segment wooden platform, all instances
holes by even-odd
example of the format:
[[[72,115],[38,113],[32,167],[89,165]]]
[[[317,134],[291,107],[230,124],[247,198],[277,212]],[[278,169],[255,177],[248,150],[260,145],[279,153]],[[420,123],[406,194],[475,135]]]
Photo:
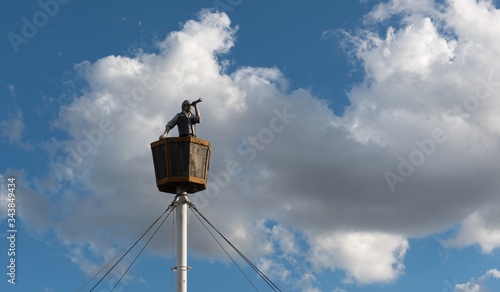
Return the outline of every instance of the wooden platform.
[[[181,189],[188,193],[195,193],[206,189],[206,182],[210,161],[211,147],[209,141],[204,140],[192,137],[174,137],[167,138],[151,143],[151,147],[155,170],[157,186],[160,191],[175,194]]]

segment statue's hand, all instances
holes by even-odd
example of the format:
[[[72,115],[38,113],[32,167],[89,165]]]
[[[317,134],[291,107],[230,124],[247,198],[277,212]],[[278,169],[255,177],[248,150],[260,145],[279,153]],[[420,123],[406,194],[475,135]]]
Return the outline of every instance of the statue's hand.
[[[164,135],[161,135],[159,138],[159,140],[162,140],[164,137]]]

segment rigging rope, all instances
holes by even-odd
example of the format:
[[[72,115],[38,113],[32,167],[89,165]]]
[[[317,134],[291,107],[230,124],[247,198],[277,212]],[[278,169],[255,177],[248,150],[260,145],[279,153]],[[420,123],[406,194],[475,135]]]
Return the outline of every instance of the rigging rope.
[[[226,254],[232,261],[253,287],[257,292],[258,290],[248,277],[239,266],[235,261],[229,254],[219,241],[208,228],[199,217],[197,213],[193,211],[193,213],[200,222],[210,234],[213,238],[223,250]]]
[[[104,279],[122,260],[139,242],[163,216],[169,211],[170,211],[153,233],[143,247],[115,285],[111,291],[115,289],[126,274],[158,231],[172,212],[173,212],[178,202],[178,197],[176,197],[172,203],[168,207],[149,227],[140,234],[109,262],[98,272],[81,288],[77,291],[81,291],[86,286],[118,257],[126,250],[127,250],[120,258],[106,273],[93,287],[90,291],[93,291]],[[274,291],[282,291],[261,271],[239,250],[200,212],[192,202],[188,201],[187,204],[204,227],[219,245],[240,271],[250,283],[256,291],[258,291],[255,286],[232,257],[229,254],[219,241],[200,218],[200,217],[214,229],[233,249],[237,253],[270,287]],[[173,235],[172,256],[172,265],[174,265],[174,237]],[[173,269],[172,271],[172,292],[173,290]],[[173,224],[175,228],[175,215],[174,218]],[[176,233],[174,228],[173,232]]]
[[[121,254],[128,248],[129,248],[127,252],[117,261],[99,281],[93,287],[90,291],[93,291],[103,280],[116,266],[133,248],[158,221],[173,207],[174,201],[160,216],[141,233],[130,243],[119,253],[110,261],[98,272],[84,285],[77,291],[79,292],[86,286],[98,275],[108,266]],[[128,246],[132,245],[130,248]]]
[[[111,260],[99,271],[83,286],[77,291],[79,292],[86,286],[99,274],[108,266],[122,253],[133,243],[142,235],[148,232],[148,231],[164,214],[168,211],[168,207],[167,210],[157,219],[141,233],[131,242]]]
[[[264,280],[270,287],[274,291],[281,291],[269,278],[252,263],[249,259],[230,242],[213,224],[209,222],[207,218],[202,214],[200,212],[193,203],[189,203],[190,208],[196,212],[193,213],[198,213],[219,235],[236,251],[241,258],[247,262],[257,274],[261,276]]]
[[[124,273],[115,285],[111,291],[111,292],[115,289],[126,274],[146,247],[164,223],[168,217],[172,212],[173,208],[171,208],[170,212],[169,212],[154,232],[150,237],[139,253],[137,255],[135,258]]]

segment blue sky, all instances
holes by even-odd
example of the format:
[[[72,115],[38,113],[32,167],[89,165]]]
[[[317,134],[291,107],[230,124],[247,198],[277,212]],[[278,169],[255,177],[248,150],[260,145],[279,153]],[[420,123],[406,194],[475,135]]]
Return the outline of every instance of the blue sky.
[[[391,1],[248,1],[244,0],[171,2],[41,0],[8,2],[1,11],[0,74],[1,119],[0,210],[0,262],[8,265],[7,216],[8,178],[15,177],[17,198],[16,285],[8,284],[6,274],[0,282],[1,291],[77,291],[95,272],[163,212],[173,198],[156,190],[149,145],[162,133],[166,122],[178,111],[183,100],[203,97],[198,137],[212,142],[212,157],[208,190],[190,197],[200,210],[284,291],[446,291],[471,292],[500,290],[500,204],[498,176],[500,138],[499,99],[500,9],[498,1],[453,0]],[[189,291],[254,291],[195,219],[191,217],[189,239]],[[118,291],[158,291],[171,287],[171,220],[151,243],[120,286]],[[108,291],[115,274],[96,291]],[[264,292],[266,286],[246,269]],[[236,162],[238,175],[228,171]]]

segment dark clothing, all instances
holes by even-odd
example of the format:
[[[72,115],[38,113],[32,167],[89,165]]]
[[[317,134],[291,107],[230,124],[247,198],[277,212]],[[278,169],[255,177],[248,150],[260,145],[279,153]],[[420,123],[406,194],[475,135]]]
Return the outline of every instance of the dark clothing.
[[[191,137],[196,137],[196,123],[200,123],[200,118],[199,116],[195,116],[190,112],[186,113],[184,110],[183,112],[179,113],[170,121],[169,121],[167,125],[171,128],[172,128],[176,125],[178,126],[179,136],[180,137],[190,136]]]

